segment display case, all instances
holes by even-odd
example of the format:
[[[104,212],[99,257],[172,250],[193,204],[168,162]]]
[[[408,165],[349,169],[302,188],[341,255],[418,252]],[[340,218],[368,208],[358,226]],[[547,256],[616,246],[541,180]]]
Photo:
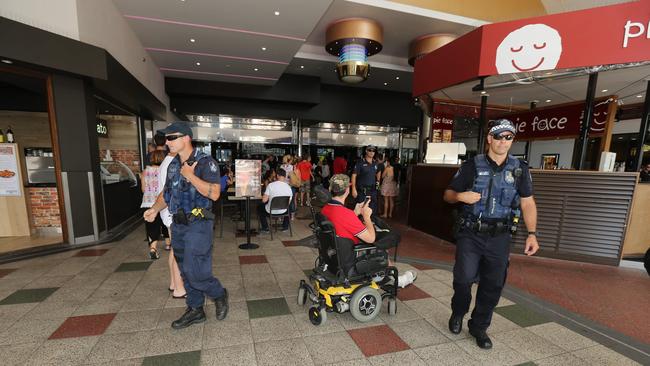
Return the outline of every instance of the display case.
[[[102,161],[100,167],[102,183],[105,184],[112,184],[120,182],[128,182],[131,187],[137,186],[137,178],[131,170],[123,163],[119,161]]]

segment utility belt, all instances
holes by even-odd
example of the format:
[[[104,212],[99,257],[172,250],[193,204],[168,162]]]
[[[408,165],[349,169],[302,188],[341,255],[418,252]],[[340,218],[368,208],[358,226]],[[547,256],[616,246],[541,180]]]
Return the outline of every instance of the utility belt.
[[[516,224],[513,223],[512,220],[494,221],[482,221],[479,219],[475,219],[459,218],[457,224],[459,231],[463,231],[465,229],[471,230],[473,232],[479,234],[488,234],[492,236],[509,232],[513,234],[516,230]]]
[[[365,196],[369,195],[376,191],[377,191],[376,185],[371,185],[373,186],[359,186],[357,190],[362,194]]]
[[[204,220],[212,220],[216,217],[209,209],[203,208],[194,208],[188,215],[181,207],[177,213],[172,216],[173,222],[177,224],[187,225],[195,221]]]

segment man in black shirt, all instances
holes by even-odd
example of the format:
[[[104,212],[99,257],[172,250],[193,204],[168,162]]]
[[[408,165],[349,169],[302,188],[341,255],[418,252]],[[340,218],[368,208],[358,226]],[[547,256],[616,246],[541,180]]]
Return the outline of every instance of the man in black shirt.
[[[456,246],[456,260],[454,268],[452,315],[449,321],[449,330],[455,334],[461,333],[463,317],[469,311],[472,284],[478,280],[479,284],[475,306],[468,324],[470,334],[475,337],[478,346],[485,349],[492,348],[492,343],[486,332],[491,322],[493,311],[499,300],[506,278],[512,229],[516,224],[522,210],[528,232],[524,252],[528,255],[534,255],[539,248],[536,236],[537,212],[533,197],[532,182],[527,163],[522,162],[508,154],[514,140],[516,129],[510,120],[501,119],[490,123],[487,141],[489,148],[487,154],[481,154],[463,164],[452,180],[444,194],[444,200],[450,203],[461,203]]]
[[[645,163],[640,173],[640,182],[644,182],[645,183],[650,182],[650,163]]]

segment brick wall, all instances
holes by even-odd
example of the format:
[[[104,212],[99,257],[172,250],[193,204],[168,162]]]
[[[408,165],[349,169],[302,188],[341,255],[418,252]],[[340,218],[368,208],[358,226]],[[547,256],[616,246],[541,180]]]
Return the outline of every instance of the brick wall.
[[[138,150],[128,149],[110,149],[112,159],[121,162],[131,169],[134,174],[140,174],[140,155]],[[106,154],[106,149],[100,149],[100,160],[103,162]]]
[[[28,187],[31,205],[32,219],[32,223],[35,228],[54,227],[61,228],[60,212],[58,202],[57,187]]]

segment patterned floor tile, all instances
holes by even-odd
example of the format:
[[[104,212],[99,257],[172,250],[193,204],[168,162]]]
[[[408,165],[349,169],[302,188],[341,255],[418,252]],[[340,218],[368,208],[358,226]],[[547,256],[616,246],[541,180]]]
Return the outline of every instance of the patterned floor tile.
[[[249,344],[253,343],[251,324],[249,320],[241,320],[239,321],[222,321],[206,323],[204,327],[203,338],[203,349],[220,348]]]
[[[115,312],[110,314],[91,315],[72,317],[68,318],[55,332],[50,335],[49,339],[55,339],[81,337],[100,335],[104,333],[116,316]]]
[[[252,264],[267,263],[268,263],[268,261],[265,255],[246,255],[244,256],[239,256],[239,261],[240,265]]]
[[[385,325],[352,330],[347,331],[366,357],[376,356],[382,354],[402,351],[410,349],[409,348],[408,344],[403,341],[392,329]]]
[[[203,349],[201,353],[201,365],[210,366],[252,366],[256,365],[256,358],[254,344],[246,344],[244,345],[239,345],[222,348],[212,349]]]
[[[253,339],[256,343],[275,340],[280,340],[300,337],[301,335],[293,315],[282,315],[284,316],[264,317],[266,318],[252,319],[250,322]]]
[[[509,305],[511,306],[506,306],[495,308],[495,312],[501,315],[511,321],[522,327],[526,327],[546,323],[550,321],[543,316],[521,305]]]
[[[288,366],[290,365],[303,366],[314,365],[313,361],[310,356],[309,351],[303,339],[288,339],[276,341],[264,342],[255,344],[255,350],[259,366]]]
[[[0,346],[0,359],[2,360],[2,364],[6,366],[11,366],[24,365],[26,360],[32,355],[33,355],[35,350],[39,347],[40,343],[23,343],[25,344],[20,344],[5,346]]]
[[[525,329],[520,329],[507,332],[498,333],[491,336],[493,338],[516,350],[529,359],[534,360],[558,355],[567,352],[561,348],[554,345],[547,340]]]
[[[390,325],[391,329],[412,348],[418,348],[448,342],[448,338],[429,323],[421,320],[413,320],[415,321],[394,324]]]
[[[129,262],[120,264],[120,266],[114,271],[117,272],[140,271],[145,271],[154,263],[151,261],[147,262]]]
[[[7,305],[29,303],[42,302],[55,292],[59,288],[57,287],[53,288],[47,288],[25,289],[20,290],[16,291],[2,300],[0,301],[0,305]]]
[[[109,249],[89,249],[85,250],[82,250],[76,253],[73,257],[86,257],[101,256],[105,254],[105,253],[109,251]]]
[[[585,361],[591,365],[607,365],[626,366],[639,365],[639,364],[608,348],[602,345],[595,346],[572,352],[573,355]]]
[[[423,366],[428,365],[412,350],[407,350],[394,353],[389,353],[381,355],[368,358],[368,361],[374,366],[390,366],[394,365],[415,366]]]
[[[414,300],[426,298],[430,298],[432,296],[427,293],[420,289],[420,288],[413,284],[402,289],[399,289],[398,293],[397,298],[402,301]]]
[[[145,356],[151,341],[153,331],[146,331],[142,332],[138,332],[118,334],[106,334],[102,336],[95,346],[86,360],[86,362],[94,364],[97,363],[104,363],[113,362],[116,360],[124,359],[141,358]]]
[[[363,358],[363,355],[348,333],[344,332],[340,332],[314,336],[303,338],[313,360],[317,364],[325,364]]]
[[[250,319],[254,319],[275,316],[292,314],[291,313],[284,297],[280,298],[275,298],[259,300],[251,300],[247,301],[248,311]]]
[[[27,364],[37,364],[41,365],[45,364],[54,365],[71,365],[80,363],[86,358],[100,338],[101,337],[95,336],[93,337],[75,338],[51,340],[46,341],[39,349],[35,351],[27,362]]]
[[[553,322],[537,325],[526,328],[526,329],[558,346],[563,349],[569,351],[573,351],[589,347],[596,346],[598,343],[582,335],[560,325],[560,324]]]
[[[446,343],[420,348],[413,350],[429,365],[479,365],[479,362],[472,357],[455,343],[451,342],[452,343]]]
[[[201,362],[201,351],[193,351],[191,352],[187,352],[145,357],[141,366],[199,366]]]

